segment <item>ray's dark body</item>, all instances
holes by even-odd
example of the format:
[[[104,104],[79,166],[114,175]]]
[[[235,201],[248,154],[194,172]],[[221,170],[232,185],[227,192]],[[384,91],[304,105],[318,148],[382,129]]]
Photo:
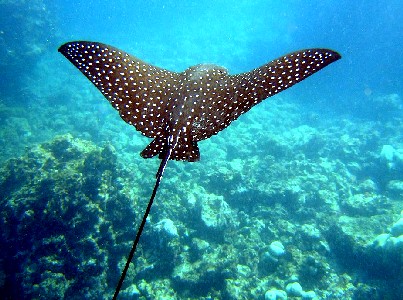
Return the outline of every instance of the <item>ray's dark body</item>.
[[[327,49],[310,49],[294,52],[279,58],[249,72],[230,76],[225,68],[214,65],[204,64],[193,66],[180,73],[173,72],[150,65],[127,53],[111,46],[94,42],[78,41],[64,44],[58,50],[77,67],[102,93],[119,113],[122,119],[132,125],[144,135],[154,139],[141,153],[142,157],[149,158],[158,155],[162,160],[157,173],[154,189],[114,295],[114,299],[117,297],[132,259],[154,199],[166,165],[169,159],[191,161],[197,161],[200,157],[197,142],[210,137],[227,127],[231,122],[263,100],[280,92],[303,80],[341,57],[338,53]]]

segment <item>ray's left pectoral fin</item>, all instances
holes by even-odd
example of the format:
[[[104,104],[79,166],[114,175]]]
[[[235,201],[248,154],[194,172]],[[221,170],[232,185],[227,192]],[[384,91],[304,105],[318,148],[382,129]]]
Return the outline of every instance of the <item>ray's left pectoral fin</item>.
[[[278,58],[265,65],[246,73],[233,76],[240,83],[237,85],[241,86],[241,92],[246,95],[245,99],[251,107],[265,99],[278,93],[300,82],[330,64],[340,59],[341,55],[333,50],[316,48],[318,49],[309,49],[297,51]]]
[[[156,116],[164,114],[165,111],[170,108],[167,99],[171,89],[179,74],[149,64],[115,47],[101,43],[85,41],[74,41],[62,45],[58,50],[63,55],[89,79],[119,113],[122,119],[134,127],[148,137],[154,137],[167,126],[163,118],[157,118]]]

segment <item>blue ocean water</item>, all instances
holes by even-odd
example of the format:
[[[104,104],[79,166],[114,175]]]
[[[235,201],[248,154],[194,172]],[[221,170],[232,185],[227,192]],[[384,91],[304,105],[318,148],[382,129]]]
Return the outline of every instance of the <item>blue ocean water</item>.
[[[1,294],[4,299],[102,299],[111,297],[153,186],[159,160],[143,160],[139,154],[150,141],[125,123],[92,84],[56,50],[62,43],[77,40],[97,41],[115,46],[153,65],[179,72],[197,63],[212,63],[226,67],[231,74],[246,72],[282,55],[299,49],[321,47],[337,50],[342,58],[301,83],[261,103],[217,135],[200,143],[201,161],[197,163],[170,162],[168,166],[140,244],[122,291],[122,299],[278,299],[303,297],[307,299],[397,299],[402,294],[403,200],[403,109],[402,2],[398,1],[285,1],[80,1],[33,1],[0,1],[0,142],[1,245],[0,274]]]

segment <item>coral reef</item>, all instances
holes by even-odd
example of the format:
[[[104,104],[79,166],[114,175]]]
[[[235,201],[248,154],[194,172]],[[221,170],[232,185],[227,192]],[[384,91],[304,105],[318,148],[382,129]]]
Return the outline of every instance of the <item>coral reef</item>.
[[[374,138],[366,133],[376,131],[376,124],[364,123],[358,131],[350,121],[340,122],[319,129],[309,126],[294,126],[300,122],[298,109],[281,102],[267,110],[267,118],[276,118],[288,110],[289,117],[279,124],[252,124],[236,123],[224,133],[201,144],[202,161],[197,164],[171,163],[168,167],[160,191],[147,222],[145,230],[122,291],[123,299],[326,299],[352,299],[394,297],[402,292],[402,284],[395,279],[401,277],[401,220],[397,216],[403,208],[399,188],[402,177],[396,170],[396,154],[401,145],[393,139],[393,135]],[[153,183],[154,162],[126,155],[124,145],[138,148],[142,146],[136,139],[131,142],[115,137],[111,144],[121,148],[121,155],[110,146],[100,146],[66,135],[31,149],[24,155],[8,161],[0,171],[2,242],[10,247],[2,249],[3,291],[12,285],[20,295],[58,297],[110,297],[124,263],[138,220],[143,211]],[[257,140],[250,133],[250,126],[256,127],[256,132],[267,132]],[[236,147],[235,141],[249,147]]]
[[[34,148],[20,158],[9,160],[0,171],[1,209],[1,244],[8,247],[1,247],[2,269],[5,276],[1,290],[1,295],[15,299],[27,298],[68,299],[99,298],[111,291],[98,289],[101,286],[107,287],[116,280],[118,254],[124,255],[130,230],[136,219],[131,206],[131,200],[124,194],[121,176],[126,174],[118,171],[117,163],[113,148],[108,145],[101,149],[90,143],[75,139],[68,135],[59,137],[50,142]]]

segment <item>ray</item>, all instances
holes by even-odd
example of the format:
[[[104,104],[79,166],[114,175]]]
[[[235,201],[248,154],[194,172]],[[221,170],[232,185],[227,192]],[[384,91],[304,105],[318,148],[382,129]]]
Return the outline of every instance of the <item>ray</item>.
[[[231,122],[260,102],[296,84],[341,58],[337,52],[327,49],[307,49],[294,52],[278,58],[260,67],[245,73],[230,75],[226,69],[217,65],[203,64],[190,67],[182,72],[174,72],[151,65],[117,48],[97,42],[77,41],[63,44],[58,50],[93,83],[119,113],[122,119],[144,135],[154,140],[140,153],[143,158],[150,158],[158,155],[161,161],[156,177],[156,182],[151,196],[114,294],[113,299],[117,298],[139,241],[167,164],[169,160],[197,161],[201,158],[197,143],[214,135],[229,126]]]

